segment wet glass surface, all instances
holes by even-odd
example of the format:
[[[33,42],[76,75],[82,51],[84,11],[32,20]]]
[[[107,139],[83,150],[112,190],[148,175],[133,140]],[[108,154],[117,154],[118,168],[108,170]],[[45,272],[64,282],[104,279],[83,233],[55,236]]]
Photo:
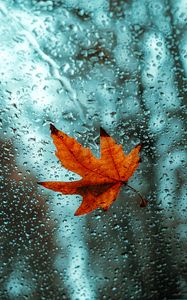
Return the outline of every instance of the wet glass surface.
[[[82,300],[99,299],[142,300],[187,299],[187,225],[185,127],[185,95],[187,64],[187,37],[186,28],[187,12],[186,1],[150,0],[96,0],[92,1],[78,0],[1,0],[0,5],[0,42],[1,168],[1,182],[2,198],[0,203],[1,277],[0,299],[56,300],[60,299]],[[129,182],[135,188],[143,194],[149,202],[147,208],[140,208],[138,195],[124,187],[117,199],[107,212],[98,209],[91,213],[77,218],[74,214],[81,201],[81,196],[65,196],[43,188],[37,185],[37,181],[68,181],[77,180],[78,176],[61,167],[55,155],[55,148],[51,140],[49,127],[50,123],[75,138],[99,157],[99,129],[101,125],[120,145],[121,143],[126,154],[138,143],[142,143],[141,164]]]

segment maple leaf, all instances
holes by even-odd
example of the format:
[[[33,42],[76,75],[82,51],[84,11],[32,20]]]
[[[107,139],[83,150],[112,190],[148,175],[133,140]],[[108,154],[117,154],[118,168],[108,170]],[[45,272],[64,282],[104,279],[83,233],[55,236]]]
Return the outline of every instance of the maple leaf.
[[[122,146],[117,144],[112,137],[107,134],[104,129],[100,128],[100,147],[101,157],[97,158],[93,155],[90,149],[84,147],[77,141],[63,132],[55,128],[55,126],[51,124],[50,126],[52,138],[57,150],[55,154],[62,164],[62,166],[75,173],[79,174],[83,178],[79,180],[71,182],[38,182],[44,187],[61,193],[66,195],[73,194],[77,194],[83,197],[82,203],[75,213],[76,216],[88,213],[98,208],[101,208],[107,210],[116,199],[122,185],[126,185],[132,189],[136,190],[127,184],[128,179],[133,175],[139,164],[140,160],[139,153],[142,145],[138,145],[126,156],[123,151]],[[141,198],[140,206],[143,207],[147,205],[147,201],[138,193]]]

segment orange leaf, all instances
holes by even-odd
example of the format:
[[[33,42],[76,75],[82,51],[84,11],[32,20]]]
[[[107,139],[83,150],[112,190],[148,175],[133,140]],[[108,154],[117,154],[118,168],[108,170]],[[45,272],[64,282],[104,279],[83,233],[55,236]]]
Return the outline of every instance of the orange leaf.
[[[41,185],[49,189],[66,194],[77,194],[82,196],[83,200],[80,206],[75,213],[76,216],[88,213],[100,207],[107,210],[116,199],[122,185],[127,183],[128,179],[132,176],[139,164],[140,159],[139,152],[142,146],[138,145],[127,155],[125,155],[122,149],[122,145],[118,145],[103,129],[100,130],[101,158],[96,158],[89,149],[84,147],[74,139],[56,128],[51,124],[50,128],[51,130],[51,136],[56,147],[56,155],[61,162],[62,166],[73,172],[79,174],[82,178],[81,180],[70,182],[40,182]],[[147,202],[144,198],[141,202],[141,207],[146,206]]]

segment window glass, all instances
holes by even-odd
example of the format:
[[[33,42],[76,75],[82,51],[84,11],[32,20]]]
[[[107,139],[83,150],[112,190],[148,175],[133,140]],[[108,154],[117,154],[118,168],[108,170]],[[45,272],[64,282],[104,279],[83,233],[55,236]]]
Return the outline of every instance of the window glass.
[[[2,199],[0,203],[1,225],[0,229],[1,251],[1,280],[0,299],[30,300],[47,299],[95,300],[100,299],[140,300],[155,299],[187,299],[187,207],[185,183],[186,179],[185,124],[185,84],[187,68],[187,34],[185,30],[187,16],[186,1],[148,0],[89,0],[0,0],[0,69],[1,145]],[[126,154],[138,144],[142,144],[141,163],[128,183],[148,200],[148,205],[142,209],[139,205],[139,194],[123,186],[117,199],[107,211],[99,209],[82,216],[73,216],[81,201],[81,196],[73,195],[66,195],[43,188],[36,182],[51,181],[73,181],[81,178],[62,166],[55,155],[55,149],[49,129],[51,123],[92,151],[96,157],[100,158],[100,126],[121,145]]]

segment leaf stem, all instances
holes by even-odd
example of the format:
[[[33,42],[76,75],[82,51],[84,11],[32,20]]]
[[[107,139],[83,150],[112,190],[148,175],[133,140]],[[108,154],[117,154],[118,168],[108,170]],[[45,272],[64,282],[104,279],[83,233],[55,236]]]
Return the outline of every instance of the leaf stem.
[[[142,197],[141,193],[134,188],[128,184],[126,183],[125,185],[132,190],[137,194],[139,195],[137,196],[139,196],[141,200],[140,205],[140,207],[146,207],[148,203],[148,201]]]

